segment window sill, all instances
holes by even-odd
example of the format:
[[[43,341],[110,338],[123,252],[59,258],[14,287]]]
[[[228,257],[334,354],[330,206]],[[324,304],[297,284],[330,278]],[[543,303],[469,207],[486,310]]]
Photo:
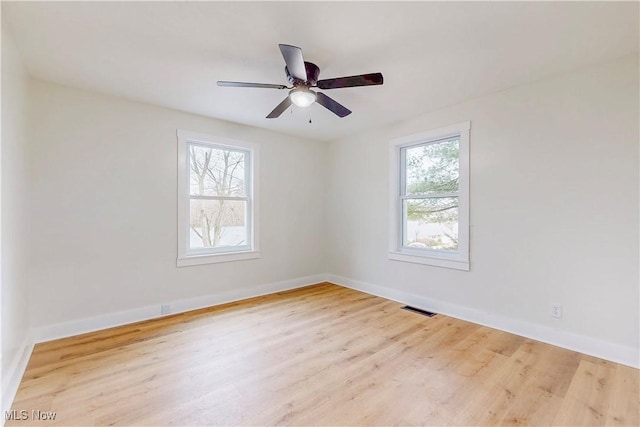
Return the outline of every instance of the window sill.
[[[390,251],[388,254],[388,258],[392,260],[400,261],[419,264],[441,267],[466,271],[470,270],[468,261],[464,261],[432,257],[421,255],[410,255],[405,253],[394,251]]]
[[[242,252],[237,252],[213,254],[194,255],[181,257],[177,258],[177,267],[182,267],[187,266],[218,263],[238,261],[252,259],[256,259],[261,257],[260,251],[244,251]]]

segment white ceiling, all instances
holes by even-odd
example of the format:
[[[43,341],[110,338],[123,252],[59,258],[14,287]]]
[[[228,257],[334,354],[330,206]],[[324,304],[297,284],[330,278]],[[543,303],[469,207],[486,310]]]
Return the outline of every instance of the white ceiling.
[[[372,127],[395,122],[502,89],[638,51],[639,2],[277,2],[2,2],[2,13],[13,32],[29,72],[37,78],[317,140],[330,140],[353,134]],[[301,46],[306,60],[317,64],[321,70],[320,79],[373,72],[383,72],[384,86],[337,89],[325,92],[354,112],[342,120],[318,105],[286,112],[278,119],[264,118],[288,93],[283,90],[224,88],[216,86],[216,80],[287,84],[278,42]]]

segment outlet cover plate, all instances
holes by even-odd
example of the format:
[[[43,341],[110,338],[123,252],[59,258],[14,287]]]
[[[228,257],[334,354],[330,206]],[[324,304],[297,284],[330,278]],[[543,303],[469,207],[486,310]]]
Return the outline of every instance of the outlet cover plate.
[[[563,310],[562,309],[562,305],[558,303],[552,303],[551,306],[551,313],[550,313],[553,318],[560,319],[562,318],[562,314]]]

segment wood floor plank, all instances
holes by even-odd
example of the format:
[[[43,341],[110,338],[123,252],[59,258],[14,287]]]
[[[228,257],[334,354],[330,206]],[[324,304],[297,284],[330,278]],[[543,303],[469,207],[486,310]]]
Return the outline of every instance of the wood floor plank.
[[[36,345],[11,409],[56,411],[56,420],[7,421],[6,426],[32,425],[67,426],[96,425],[421,425],[639,425],[638,370],[442,315],[430,318],[401,309],[401,304],[330,284],[325,283]]]
[[[615,365],[615,374],[613,379],[613,383],[609,385],[611,390],[608,409],[606,415],[607,416],[606,423],[607,426],[640,426],[640,412],[638,409],[640,406],[640,371],[633,368],[621,365]]]

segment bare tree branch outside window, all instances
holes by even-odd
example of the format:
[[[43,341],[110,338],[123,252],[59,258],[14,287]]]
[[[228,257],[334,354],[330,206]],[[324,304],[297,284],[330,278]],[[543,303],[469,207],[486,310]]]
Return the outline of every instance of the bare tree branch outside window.
[[[246,200],[232,199],[246,197],[245,173],[247,152],[228,150],[191,144],[189,148],[190,166],[190,229],[202,240],[202,247],[236,246],[246,244],[246,232],[240,237],[230,235],[229,230],[246,225]]]

